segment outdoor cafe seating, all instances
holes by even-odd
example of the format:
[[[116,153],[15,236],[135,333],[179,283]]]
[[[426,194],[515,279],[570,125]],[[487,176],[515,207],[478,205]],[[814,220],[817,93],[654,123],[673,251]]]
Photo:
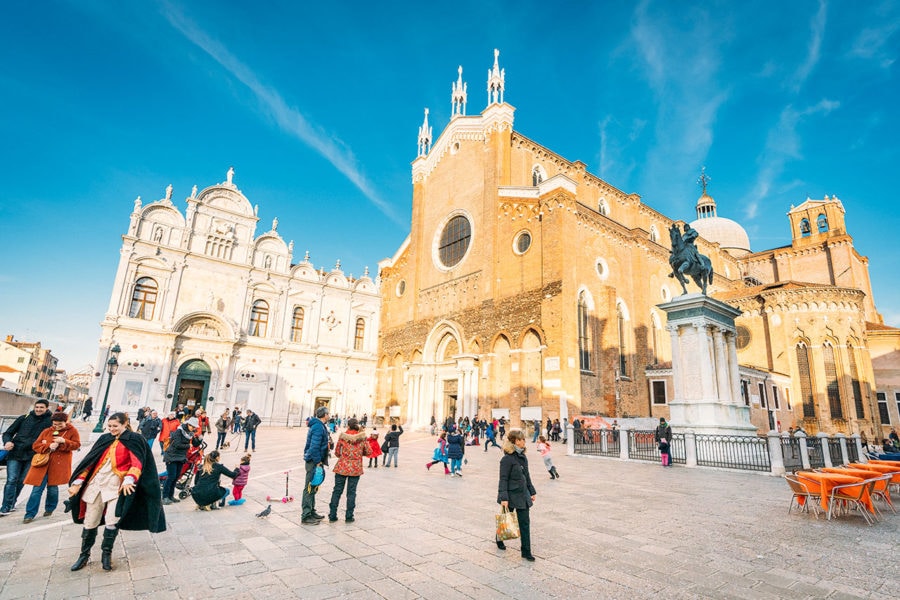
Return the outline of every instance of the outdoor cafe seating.
[[[883,503],[896,514],[890,495],[892,487],[900,487],[900,463],[876,459],[867,463],[853,463],[840,467],[828,467],[807,471],[801,471],[785,477],[793,493],[788,513],[796,506],[807,513],[811,503],[818,503],[813,511],[818,519],[818,508],[822,509],[829,521],[833,517],[848,514],[852,511],[859,513],[870,526],[878,520],[881,512],[875,501]]]

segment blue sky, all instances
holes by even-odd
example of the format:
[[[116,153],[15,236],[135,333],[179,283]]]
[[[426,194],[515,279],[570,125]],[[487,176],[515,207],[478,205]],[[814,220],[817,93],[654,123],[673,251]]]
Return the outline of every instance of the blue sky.
[[[260,234],[278,216],[281,236],[294,240],[297,259],[308,249],[314,264],[330,269],[339,258],[346,273],[359,274],[396,250],[408,231],[411,197],[411,166],[425,106],[437,136],[450,117],[450,87],[461,64],[469,93],[469,115],[486,107],[486,76],[497,47],[506,76],[505,100],[517,108],[515,129],[568,159],[585,161],[590,171],[673,218],[693,220],[700,166],[706,165],[720,214],[743,223],[756,251],[789,243],[787,209],[809,198],[838,195],[847,209],[847,225],[859,252],[869,257],[875,300],[887,323],[900,327],[900,286],[895,285],[900,245],[891,241],[900,227],[894,194],[898,187],[900,4],[893,2],[491,2],[459,0],[451,3],[277,2],[38,2],[11,0],[0,23],[0,107],[0,174],[0,333],[50,346],[67,370],[92,362],[133,200],[155,201],[171,182],[179,209],[195,183],[200,189],[224,180],[228,166],[235,166],[235,182],[260,211]]]

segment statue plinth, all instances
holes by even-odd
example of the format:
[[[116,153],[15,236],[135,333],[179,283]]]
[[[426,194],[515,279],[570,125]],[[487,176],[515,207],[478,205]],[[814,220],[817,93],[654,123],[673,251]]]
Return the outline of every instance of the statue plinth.
[[[757,428],[750,423],[750,411],[741,398],[736,346],[736,332],[734,320],[741,312],[729,305],[699,293],[682,295],[672,301],[657,306],[667,313],[667,329],[671,335],[674,396],[670,404],[670,423],[673,428],[692,430],[696,433],[727,435],[754,435]]]

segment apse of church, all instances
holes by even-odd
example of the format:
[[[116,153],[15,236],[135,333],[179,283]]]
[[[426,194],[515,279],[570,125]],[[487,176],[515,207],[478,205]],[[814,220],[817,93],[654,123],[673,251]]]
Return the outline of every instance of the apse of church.
[[[190,413],[201,407],[216,418],[223,409],[238,406],[258,413],[265,423],[299,424],[320,405],[328,405],[336,415],[372,412],[380,299],[378,285],[366,272],[359,279],[344,273],[339,262],[329,269],[313,266],[308,253],[294,264],[294,244],[283,241],[275,218],[270,229],[258,235],[258,211],[233,182],[234,170],[229,168],[225,181],[198,192],[194,186],[183,214],[173,205],[171,185],[162,199],[147,204],[135,199],[127,234],[123,235],[120,259],[102,332],[97,364],[105,365],[115,344],[119,346],[118,369],[109,387],[110,409],[134,413],[145,404],[164,413],[182,403]],[[96,399],[106,392],[106,377],[96,374],[91,391]]]
[[[380,263],[382,301],[376,389],[376,412],[418,427],[446,417],[508,415],[513,421],[595,415],[611,418],[667,416],[672,393],[670,335],[660,305],[682,292],[669,276],[670,227],[678,222],[647,206],[638,195],[624,192],[588,172],[583,162],[569,161],[514,130],[514,107],[505,102],[505,74],[496,51],[487,84],[487,106],[479,114],[467,115],[468,90],[461,66],[451,92],[451,119],[435,140],[428,110],[419,129],[418,155],[412,164],[412,214],[409,234],[392,257]],[[760,431],[806,422],[808,430],[858,431],[871,424],[872,410],[865,391],[874,381],[865,343],[865,322],[879,320],[871,297],[866,260],[852,249],[852,240],[831,236],[810,248],[794,246],[753,253],[745,230],[732,220],[719,216],[704,173],[694,226],[700,233],[697,249],[710,258],[715,275],[709,292],[744,311],[736,322],[750,335],[739,351],[742,395]],[[789,314],[762,323],[758,314],[767,314],[752,286],[783,284],[789,271],[803,292],[780,290],[777,295],[822,294],[810,282],[828,286],[828,301],[780,300]],[[820,409],[805,419],[796,348],[805,338],[812,351],[810,391]],[[827,353],[819,353],[827,329],[840,347],[832,363]],[[823,210],[836,232],[844,232],[832,200],[827,199]],[[822,260],[808,260],[812,252],[850,269],[829,275]],[[832,364],[841,392],[842,417],[837,419]],[[848,343],[853,345],[856,363],[849,362]],[[853,394],[862,389],[862,413]],[[808,269],[816,275],[799,278]]]

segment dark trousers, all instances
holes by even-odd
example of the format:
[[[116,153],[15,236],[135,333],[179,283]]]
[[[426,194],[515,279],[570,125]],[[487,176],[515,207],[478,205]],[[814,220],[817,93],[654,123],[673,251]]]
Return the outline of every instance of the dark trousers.
[[[184,466],[185,462],[181,461],[182,462],[172,462],[166,463],[167,471],[167,477],[163,493],[163,498],[173,498],[174,496],[175,486]]]
[[[217,432],[216,450],[217,450],[225,443],[226,437],[226,432]]]
[[[521,546],[521,554],[524,556],[531,554],[530,520],[530,509],[514,509],[510,507],[510,510],[515,511],[517,515],[520,532]]]
[[[335,481],[334,486],[329,507],[329,518],[333,519],[337,519],[337,511],[340,498],[343,493],[346,484],[347,495],[345,515],[346,519],[352,519],[354,514],[356,499],[356,490],[360,476],[334,475]]]
[[[309,492],[309,485],[314,475],[317,463],[310,461],[305,461],[305,467],[306,475],[302,495],[302,510],[301,519],[311,518],[315,511],[315,497],[316,491]]]
[[[245,452],[248,448],[249,444],[255,452],[255,443],[256,431],[255,429],[251,431],[245,431]],[[251,444],[252,441],[252,446]]]

